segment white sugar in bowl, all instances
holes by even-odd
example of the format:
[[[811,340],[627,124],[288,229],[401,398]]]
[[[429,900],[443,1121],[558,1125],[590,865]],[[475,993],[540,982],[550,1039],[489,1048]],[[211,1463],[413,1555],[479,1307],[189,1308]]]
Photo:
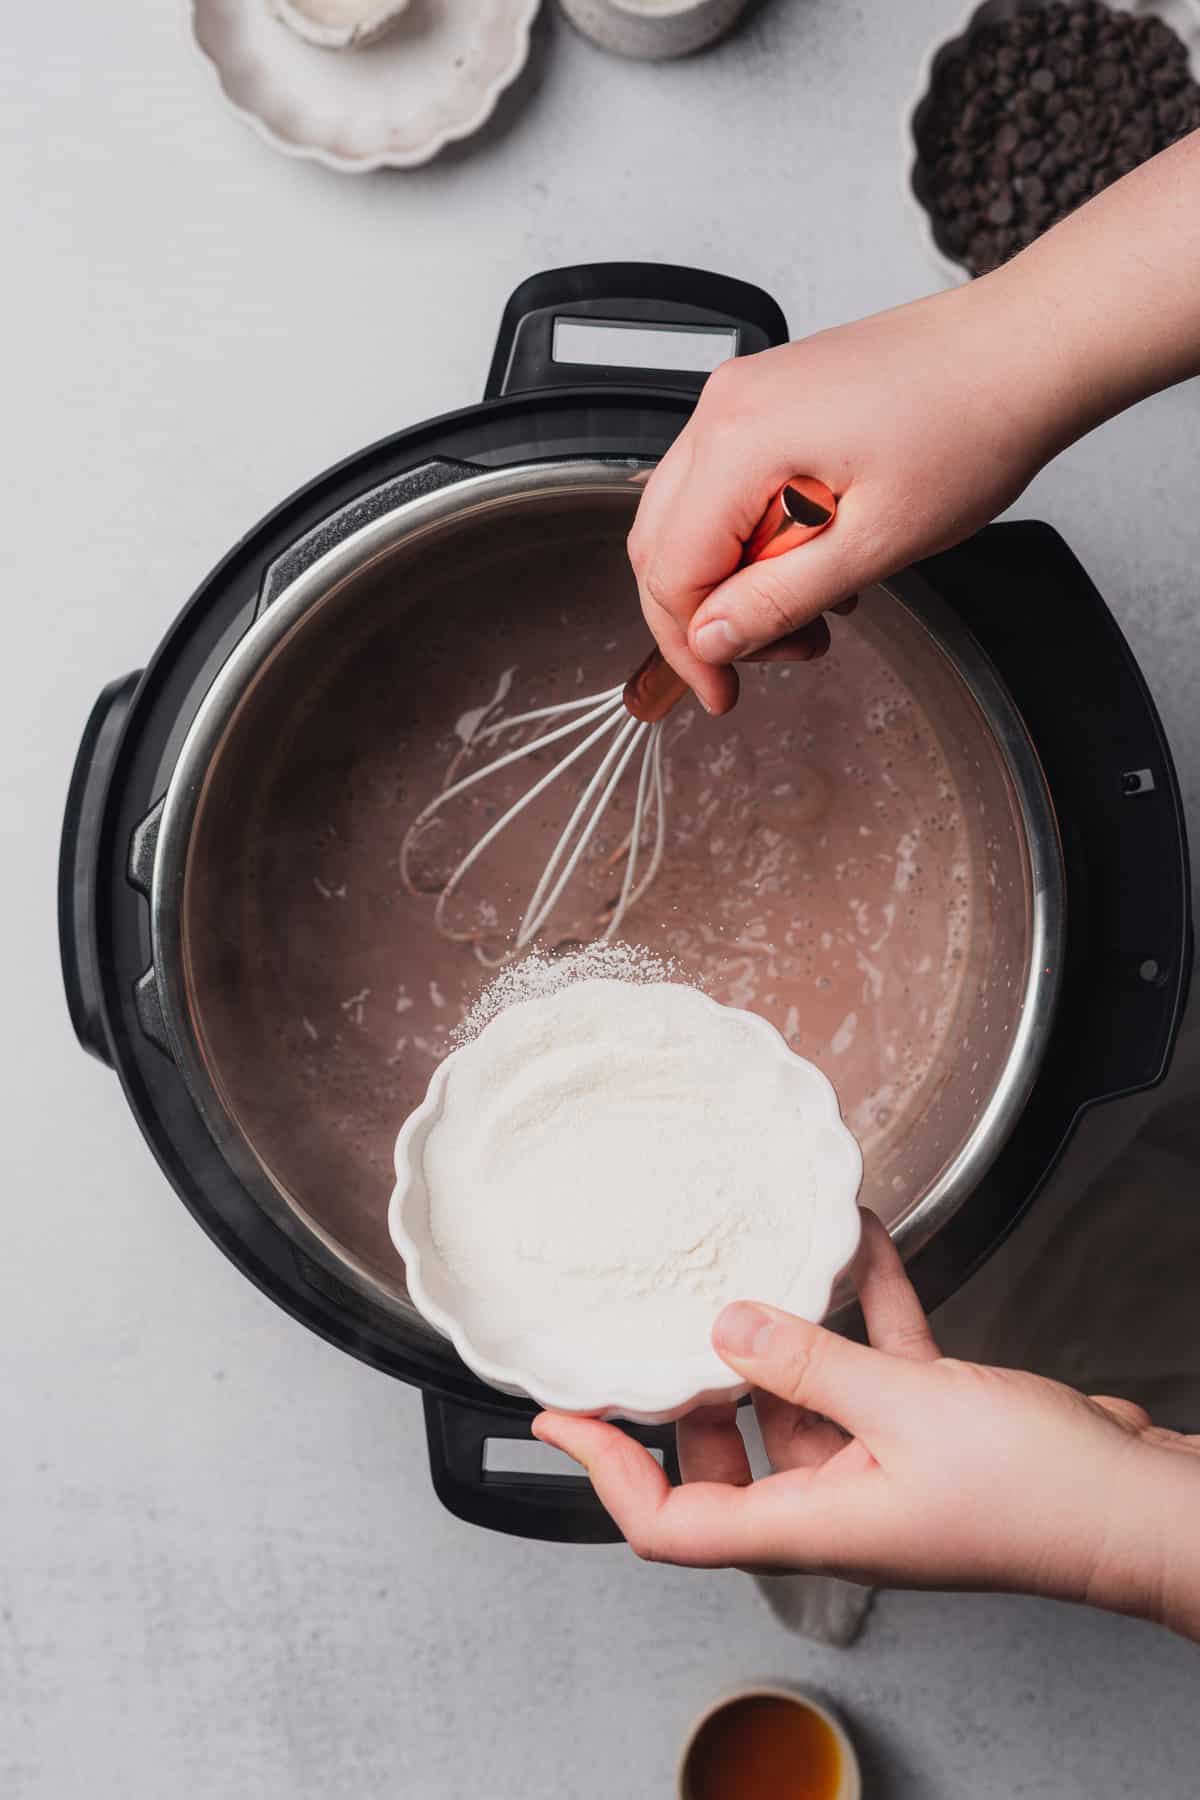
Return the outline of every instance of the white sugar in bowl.
[[[594,979],[508,1006],[436,1068],[425,1099],[406,1121],[397,1140],[388,1230],[405,1263],[409,1296],[426,1321],[451,1339],[466,1365],[490,1385],[557,1409],[661,1425],[703,1404],[740,1398],[747,1387],[711,1346],[712,1325],[725,1303],[757,1299],[817,1321],[827,1312],[835,1282],[857,1249],[862,1156],[828,1080],[759,1015],[718,1003],[686,983]]]

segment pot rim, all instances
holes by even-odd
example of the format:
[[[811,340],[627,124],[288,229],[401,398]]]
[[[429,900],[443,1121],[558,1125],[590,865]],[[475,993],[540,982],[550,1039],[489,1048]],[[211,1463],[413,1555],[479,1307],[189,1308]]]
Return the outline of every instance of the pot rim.
[[[523,463],[476,473],[400,504],[358,528],[300,571],[245,633],[213,679],[182,742],[167,785],[155,852],[150,898],[152,963],[169,1051],[216,1146],[254,1200],[296,1245],[335,1278],[399,1321],[415,1326],[420,1318],[412,1304],[384,1288],[369,1267],[322,1228],[262,1162],[227,1104],[208,1063],[193,1013],[184,942],[183,906],[191,841],[215,759],[260,678],[304,621],[351,579],[404,541],[415,542],[465,510],[486,511],[554,495],[637,492],[655,464],[649,458],[592,458]],[[962,681],[991,731],[1015,796],[1029,869],[1031,924],[1029,963],[1018,1023],[999,1080],[960,1151],[892,1233],[903,1257],[912,1257],[961,1206],[1006,1142],[1037,1080],[1060,990],[1066,922],[1064,865],[1054,809],[1037,752],[1004,684],[972,634],[916,570],[907,570],[879,584],[914,620]]]

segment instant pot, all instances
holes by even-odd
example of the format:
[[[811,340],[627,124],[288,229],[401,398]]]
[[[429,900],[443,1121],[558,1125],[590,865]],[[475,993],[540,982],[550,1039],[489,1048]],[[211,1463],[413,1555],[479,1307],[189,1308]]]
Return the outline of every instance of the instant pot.
[[[583,1479],[496,1465],[490,1442],[527,1438],[531,1406],[485,1387],[413,1310],[386,1234],[390,1144],[437,1048],[401,1028],[411,1000],[396,970],[425,967],[425,924],[395,874],[401,825],[412,817],[411,745],[497,686],[529,620],[562,638],[551,673],[566,680],[587,628],[618,665],[640,633],[623,544],[646,474],[680,431],[711,368],[788,340],[781,310],[757,288],[706,273],[651,265],[602,265],[542,273],[521,286],[504,311],[483,403],[385,439],[314,480],[255,527],[201,585],[145,669],[110,683],[87,721],[68,796],[60,865],[59,922],[67,999],[80,1044],[115,1070],[147,1141],[187,1208],[237,1267],[297,1319],[356,1356],[423,1389],[434,1488],[459,1518],[530,1537],[599,1543],[617,1535]],[[1033,1200],[1087,1108],[1153,1086],[1167,1070],[1188,986],[1191,934],[1186,838],[1176,775],[1153,701],[1114,620],[1074,556],[1045,524],[1001,524],[866,593],[843,629],[921,698],[956,786],[976,882],[952,1024],[905,1112],[867,1146],[867,1196],[891,1229],[927,1308],[942,1302],[994,1250]],[[364,1019],[387,983],[388,1036]],[[639,1431],[674,1472],[671,1433]],[[807,828],[784,815],[776,838]],[[845,1294],[837,1324],[857,1328]]]

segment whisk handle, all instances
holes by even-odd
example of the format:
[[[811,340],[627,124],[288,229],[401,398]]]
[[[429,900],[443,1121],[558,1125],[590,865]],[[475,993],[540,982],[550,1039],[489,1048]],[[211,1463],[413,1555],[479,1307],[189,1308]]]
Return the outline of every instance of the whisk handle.
[[[803,545],[829,527],[836,515],[837,501],[829,487],[812,477],[795,477],[778,491],[746,544],[742,560],[743,566],[770,559]],[[624,687],[624,703],[627,710],[642,723],[651,724],[663,719],[688,692],[687,684],[678,676],[655,646],[638,667]]]
[[[658,648],[654,646],[626,683],[623,698],[626,709],[642,723],[653,724],[665,717],[688,691],[687,683],[671,668]]]
[[[783,485],[775,496],[746,544],[743,557],[743,566],[767,560],[799,547],[827,529],[836,516],[837,502],[833,493],[825,484],[811,477],[798,477]]]

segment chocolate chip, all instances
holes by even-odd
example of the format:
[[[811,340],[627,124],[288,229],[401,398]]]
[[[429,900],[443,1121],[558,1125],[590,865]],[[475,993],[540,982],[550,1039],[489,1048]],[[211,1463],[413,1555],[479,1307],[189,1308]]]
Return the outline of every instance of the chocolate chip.
[[[975,274],[997,265],[1069,210],[1200,123],[1200,88],[1189,76],[1184,43],[1159,18],[1115,9],[1096,0],[1043,0],[970,32],[960,51],[940,63],[918,130],[918,150],[937,241]]]

